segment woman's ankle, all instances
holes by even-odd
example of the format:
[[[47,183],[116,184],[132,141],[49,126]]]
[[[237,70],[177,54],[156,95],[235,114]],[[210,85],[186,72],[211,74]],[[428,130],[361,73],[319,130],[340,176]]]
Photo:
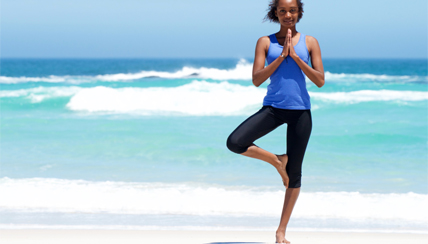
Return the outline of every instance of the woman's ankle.
[[[286,232],[286,228],[283,228],[281,227],[277,229],[276,233],[285,233]]]

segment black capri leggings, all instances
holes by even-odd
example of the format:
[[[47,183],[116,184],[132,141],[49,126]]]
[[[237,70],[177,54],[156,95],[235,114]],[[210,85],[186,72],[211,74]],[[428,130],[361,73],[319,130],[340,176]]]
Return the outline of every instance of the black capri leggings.
[[[301,186],[302,164],[307,145],[312,129],[312,120],[310,110],[297,110],[281,109],[270,106],[263,106],[258,112],[248,118],[235,129],[227,139],[227,147],[233,152],[240,154],[245,152],[249,146],[254,145],[253,142],[258,139],[267,134],[282,124],[287,123],[287,148],[288,162],[286,168],[286,170],[290,180],[289,184],[289,188],[297,188]]]

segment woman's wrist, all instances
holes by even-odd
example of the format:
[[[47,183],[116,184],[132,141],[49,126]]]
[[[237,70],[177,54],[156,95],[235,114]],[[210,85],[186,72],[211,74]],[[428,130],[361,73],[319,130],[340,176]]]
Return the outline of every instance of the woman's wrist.
[[[296,53],[293,55],[290,54],[290,55],[293,60],[300,59],[300,58]]]

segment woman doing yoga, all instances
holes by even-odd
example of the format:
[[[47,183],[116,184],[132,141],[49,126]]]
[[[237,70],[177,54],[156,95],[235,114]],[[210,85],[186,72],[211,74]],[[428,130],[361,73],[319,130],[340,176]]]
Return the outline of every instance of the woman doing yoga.
[[[265,161],[274,166],[280,175],[286,188],[285,198],[279,226],[276,232],[276,243],[290,243],[285,237],[286,230],[291,214],[300,192],[302,164],[308,141],[311,133],[312,125],[310,97],[306,88],[305,75],[318,87],[322,87],[325,82],[320,48],[317,40],[313,37],[297,32],[296,25],[303,16],[303,3],[299,0],[272,0],[266,19],[280,24],[280,29],[277,33],[262,37],[257,41],[252,76],[253,83],[257,88],[270,77],[270,83],[267,89],[267,93],[263,101],[263,107],[253,115],[248,118],[233,131],[227,140],[227,147],[233,152]],[[287,143],[286,154],[276,155],[257,146],[253,142],[286,122],[287,125]],[[310,58],[312,67],[308,65]],[[267,60],[268,65],[264,67]]]

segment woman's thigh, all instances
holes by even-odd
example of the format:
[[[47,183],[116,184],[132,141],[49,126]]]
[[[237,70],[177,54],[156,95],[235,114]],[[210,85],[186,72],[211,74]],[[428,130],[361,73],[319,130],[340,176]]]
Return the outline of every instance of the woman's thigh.
[[[284,123],[274,115],[272,111],[270,106],[263,106],[260,110],[253,115],[248,118],[243,122],[232,132],[227,141],[227,145],[230,150],[236,153],[242,153],[246,151],[253,143],[256,140],[267,134],[276,128]]]

